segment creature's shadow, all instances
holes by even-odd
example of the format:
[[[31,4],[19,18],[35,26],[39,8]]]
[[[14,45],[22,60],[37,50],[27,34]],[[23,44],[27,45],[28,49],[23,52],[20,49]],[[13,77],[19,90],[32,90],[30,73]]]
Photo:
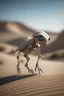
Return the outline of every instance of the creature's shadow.
[[[27,78],[33,76],[37,75],[35,74],[29,74],[31,75],[28,74],[26,75],[15,75],[6,77],[0,78],[0,85],[1,85],[15,81],[21,79]]]

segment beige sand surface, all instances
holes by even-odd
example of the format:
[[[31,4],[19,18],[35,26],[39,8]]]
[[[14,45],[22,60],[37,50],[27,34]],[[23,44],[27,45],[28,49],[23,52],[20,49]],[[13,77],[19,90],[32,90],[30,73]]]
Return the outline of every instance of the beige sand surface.
[[[0,61],[4,62],[1,64],[0,65],[0,77],[3,77],[12,75],[16,75],[17,73],[16,67],[17,63],[17,61],[16,56],[12,55],[8,55],[0,52]],[[54,61],[44,60],[40,60],[39,63],[39,65],[42,69],[44,73],[42,74],[45,75],[58,74],[64,74],[64,62],[58,61]],[[24,57],[22,55],[20,58],[21,62],[20,63],[20,67],[22,74],[28,74],[28,72],[24,65],[25,65],[26,61]],[[37,56],[30,55],[30,59],[31,58],[28,65],[30,68],[34,69],[36,64],[37,58]],[[38,71],[35,73],[38,74]]]
[[[59,75],[61,74],[57,75],[46,75],[38,76],[38,75],[30,77],[30,78],[19,79],[19,80],[8,83],[0,86],[0,96],[64,96],[64,75]]]

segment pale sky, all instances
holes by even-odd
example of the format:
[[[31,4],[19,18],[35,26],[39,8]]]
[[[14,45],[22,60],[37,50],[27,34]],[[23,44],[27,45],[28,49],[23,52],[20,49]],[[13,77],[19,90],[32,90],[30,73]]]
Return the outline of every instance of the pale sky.
[[[64,29],[64,0],[0,0],[0,20],[5,20],[14,21],[18,21],[22,23],[22,22],[28,26],[32,28],[42,30],[57,31],[59,32],[60,31],[63,29]]]

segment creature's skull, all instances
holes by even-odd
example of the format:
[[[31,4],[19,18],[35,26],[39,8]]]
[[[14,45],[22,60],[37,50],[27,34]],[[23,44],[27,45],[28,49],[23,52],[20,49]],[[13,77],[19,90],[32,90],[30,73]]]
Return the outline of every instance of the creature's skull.
[[[32,35],[35,37],[40,41],[45,41],[47,45],[49,43],[50,37],[46,32],[42,31],[41,32],[37,32],[34,34]]]

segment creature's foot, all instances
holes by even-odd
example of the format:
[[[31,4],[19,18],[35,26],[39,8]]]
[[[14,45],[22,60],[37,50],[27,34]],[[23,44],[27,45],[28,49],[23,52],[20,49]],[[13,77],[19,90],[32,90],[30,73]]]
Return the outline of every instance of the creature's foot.
[[[31,70],[28,66],[28,63],[26,63],[25,66],[27,69],[29,73],[30,75],[30,73],[35,74],[32,68]]]
[[[43,70],[40,68],[38,68],[39,76],[41,71],[43,74]]]
[[[35,69],[35,73],[37,68],[38,70],[38,63],[36,63]]]
[[[37,68],[38,71],[40,75],[41,71],[43,74],[43,70],[39,67],[38,63],[36,63],[35,69],[35,73]]]
[[[17,65],[17,73],[21,73],[21,71],[19,67],[19,65]]]
[[[28,66],[28,63],[26,62],[25,66],[27,69],[30,75],[30,70]]]
[[[30,71],[29,75],[30,73],[35,74],[33,70],[34,69],[29,69],[29,73]]]

